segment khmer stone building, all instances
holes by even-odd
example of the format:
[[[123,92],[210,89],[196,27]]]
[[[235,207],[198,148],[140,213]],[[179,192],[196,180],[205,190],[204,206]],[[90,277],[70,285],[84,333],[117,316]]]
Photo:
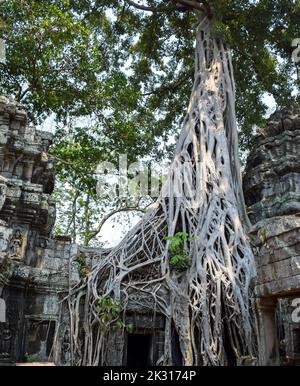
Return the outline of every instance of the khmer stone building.
[[[41,361],[53,361],[52,348],[59,315],[59,301],[68,293],[68,288],[80,280],[76,260],[79,246],[72,244],[70,237],[54,237],[52,231],[55,220],[55,203],[52,196],[55,180],[55,164],[49,153],[52,138],[51,134],[37,130],[29,125],[26,112],[14,101],[1,96],[0,101],[0,366],[37,359]],[[258,365],[291,365],[300,364],[300,311],[296,311],[300,302],[300,110],[276,112],[269,120],[267,127],[258,134],[247,162],[244,179],[244,190],[249,216],[253,225],[249,235],[255,252],[258,274],[254,287],[257,306],[259,343]],[[133,365],[131,353],[133,347],[138,344],[144,349],[145,364],[154,364],[162,349],[163,320],[157,317],[155,321],[142,309],[128,316],[128,322],[133,321],[136,327],[128,340],[127,351],[119,359],[116,350],[118,345],[117,338],[112,346],[111,364]],[[59,362],[67,364],[69,347],[66,339],[66,344],[61,346]],[[176,359],[176,344],[173,352]],[[150,349],[152,357],[147,354]]]
[[[297,312],[296,307],[300,305],[300,157],[300,109],[291,111],[285,110],[277,112],[271,116],[265,129],[261,130],[254,143],[253,150],[248,158],[246,173],[244,177],[244,191],[250,219],[254,225],[250,235],[253,239],[258,274],[255,289],[259,326],[260,363],[264,365],[295,364],[300,362],[300,332],[299,307]]]
[[[51,233],[55,220],[55,203],[51,196],[54,186],[54,163],[47,153],[53,137],[48,133],[39,131],[28,125],[26,112],[12,100],[1,98],[0,103],[0,241],[0,297],[6,307],[5,317],[0,324],[0,364],[20,362],[35,356],[46,361],[50,355],[58,311],[58,303],[60,296],[67,288],[70,275],[69,259],[72,254],[76,254],[76,246],[72,245],[69,238],[52,238]],[[76,280],[76,269],[71,275]]]

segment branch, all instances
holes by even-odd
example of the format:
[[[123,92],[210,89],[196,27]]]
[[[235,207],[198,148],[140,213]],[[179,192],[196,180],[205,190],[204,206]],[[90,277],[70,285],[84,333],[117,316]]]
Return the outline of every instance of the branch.
[[[213,17],[213,11],[208,1],[207,0],[203,0],[202,2],[204,7],[206,10],[207,14],[210,19]]]
[[[118,213],[124,212],[135,211],[145,213],[146,209],[147,208],[142,209],[137,206],[133,207],[129,207],[119,208],[114,210],[105,216],[101,221],[98,226],[96,230],[91,233],[87,238],[87,244],[95,237],[99,234],[102,228],[106,222],[107,221],[113,216]]]
[[[193,72],[190,72],[182,78],[180,79],[176,82],[172,84],[165,86],[158,87],[158,88],[149,92],[142,94],[142,96],[147,96],[155,94],[158,95],[163,93],[166,92],[174,91],[186,81],[193,76]]]
[[[16,98],[18,102],[21,102],[22,100],[25,96],[30,90],[30,86],[27,88],[22,92],[20,90],[20,92],[17,96]]]
[[[68,225],[67,226],[66,230],[66,234],[68,234],[71,226],[74,221],[76,214],[76,204],[78,197],[79,199],[80,192],[77,190],[74,198],[72,204],[72,215]]]
[[[144,6],[139,4],[134,1],[130,0],[126,0],[128,4],[138,9],[151,12],[155,12],[159,11],[159,9],[155,7]]]
[[[190,8],[195,9],[207,14],[209,16],[207,17],[212,17],[212,12],[210,7],[207,1],[206,0],[199,2],[196,0],[170,0],[170,2],[174,4],[174,7],[166,6],[168,7],[154,7],[146,6],[139,4],[132,0],[124,0],[130,5],[136,8],[144,11],[153,12],[163,12],[173,10],[177,10],[179,5]]]
[[[21,162],[22,158],[23,160],[24,154],[21,155],[17,158],[13,164],[12,171],[13,169],[13,175],[15,171],[15,169],[16,167],[20,160]]]
[[[90,172],[85,169],[81,168],[74,162],[67,161],[57,156],[51,155],[51,153],[50,153],[51,158],[56,161],[58,161],[68,166],[72,167],[72,171],[76,170],[77,171],[81,174],[86,177],[87,175],[92,176],[95,174],[91,172]],[[49,156],[49,153],[47,153],[48,154]]]
[[[171,0],[175,5],[179,3],[182,5],[199,10],[205,13],[206,9],[201,3],[206,3],[204,2],[199,3],[198,1],[194,0]]]

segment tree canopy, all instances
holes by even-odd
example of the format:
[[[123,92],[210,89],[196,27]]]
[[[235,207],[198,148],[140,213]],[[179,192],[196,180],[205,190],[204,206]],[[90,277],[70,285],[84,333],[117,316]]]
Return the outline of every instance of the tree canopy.
[[[262,125],[267,107],[262,98],[265,93],[272,95],[279,107],[290,106],[300,101],[295,76],[295,66],[291,59],[293,49],[292,40],[300,36],[300,0],[224,0],[196,1],[137,0],[133,1],[87,0],[7,0],[0,3],[0,11],[7,26],[1,33],[7,44],[7,64],[0,64],[0,93],[14,96],[24,104],[34,122],[41,122],[48,116],[54,113],[56,125],[56,142],[52,153],[59,159],[58,170],[63,182],[71,183],[79,190],[93,196],[95,187],[94,171],[99,161],[108,160],[116,162],[118,153],[127,153],[130,162],[146,155],[158,159],[170,153],[168,142],[170,136],[176,135],[188,102],[194,74],[194,24],[196,20],[190,7],[206,6],[212,8],[215,16],[215,33],[227,39],[231,46],[237,91],[236,107],[239,126],[241,130],[241,143],[244,149],[250,149],[253,124]],[[79,126],[79,117],[84,123]]]
[[[193,13],[174,6],[174,2],[161,0],[137,1],[89,1],[55,0],[51,1],[7,0],[1,4],[1,11],[8,27],[4,33],[8,49],[7,65],[1,67],[1,93],[13,94],[31,109],[32,117],[37,119],[51,112],[56,113],[59,121],[71,116],[95,115],[111,137],[121,137],[125,130],[117,125],[127,114],[135,137],[139,132],[137,123],[142,117],[148,137],[152,131],[156,136],[166,132],[184,111],[193,76],[194,18]],[[225,35],[232,47],[237,87],[237,109],[240,122],[247,128],[254,123],[260,123],[265,107],[260,99],[265,92],[272,94],[280,107],[292,102],[291,93],[293,85],[292,40],[300,34],[299,27],[300,6],[299,1],[287,0],[273,1],[269,0],[253,1],[208,1],[217,16],[216,23],[216,33]],[[154,12],[140,10],[131,4],[147,4]]]

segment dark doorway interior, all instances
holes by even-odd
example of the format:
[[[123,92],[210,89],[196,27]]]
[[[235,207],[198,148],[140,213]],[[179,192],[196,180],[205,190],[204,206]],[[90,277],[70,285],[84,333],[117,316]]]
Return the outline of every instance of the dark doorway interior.
[[[227,325],[225,321],[224,326],[224,335],[223,337],[224,347],[227,359],[228,365],[229,366],[235,366],[237,365],[236,361],[236,357],[231,343],[229,330]]]
[[[225,295],[222,299],[222,311],[221,309],[223,324],[223,344],[227,360],[227,365],[230,366],[236,366],[237,362],[235,352],[232,345],[230,330],[230,326],[229,326],[227,321],[228,319],[226,313],[226,308],[225,306],[226,302],[226,298]],[[236,335],[237,337],[238,335],[238,330]],[[231,327],[235,329],[235,326]]]
[[[151,340],[151,335],[135,334],[129,334],[127,337],[127,366],[137,367],[138,366],[151,366],[150,360]]]
[[[54,338],[56,326],[56,324],[54,321],[50,321],[52,322],[49,322],[47,334],[47,338],[46,353],[47,357],[49,357],[51,353],[53,345]]]
[[[299,355],[300,353],[300,329],[298,328],[296,329],[293,330],[294,337],[293,335],[294,344],[294,348],[295,354]]]
[[[182,366],[183,364],[183,360],[181,351],[180,346],[179,337],[177,332],[176,331],[174,326],[173,325],[172,332],[172,365],[175,366]]]

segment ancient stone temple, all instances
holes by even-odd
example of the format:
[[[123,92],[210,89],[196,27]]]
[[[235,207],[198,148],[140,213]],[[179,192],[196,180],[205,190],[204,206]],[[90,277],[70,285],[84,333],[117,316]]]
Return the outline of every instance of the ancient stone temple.
[[[51,196],[54,186],[54,163],[47,153],[52,138],[49,133],[39,131],[28,125],[26,112],[15,101],[0,97],[0,297],[2,309],[6,308],[5,317],[3,312],[0,321],[0,363],[10,363],[21,362],[26,359],[43,361],[48,360],[51,350],[58,312],[59,293],[68,289],[70,272],[74,268],[69,266],[70,256],[76,253],[76,246],[72,245],[69,238],[51,238],[51,233],[55,220],[55,203]],[[71,272],[76,279],[76,270]]]
[[[271,116],[265,129],[257,136],[251,153],[248,159],[246,174],[244,178],[244,190],[250,218],[254,225],[250,235],[253,239],[256,254],[258,274],[255,290],[257,299],[257,307],[259,326],[260,364],[265,365],[290,364],[300,364],[300,308],[296,309],[300,304],[300,156],[300,110],[289,111],[283,110]]]
[[[69,288],[79,281],[77,258],[81,248],[71,243],[70,237],[53,237],[52,230],[55,220],[55,203],[51,195],[54,187],[55,173],[54,161],[49,154],[52,137],[49,133],[39,131],[29,125],[26,112],[15,101],[0,97],[0,366],[26,361],[43,361],[56,360],[57,364],[68,364],[69,350],[68,328],[57,333],[67,335],[54,359],[52,353],[52,346],[59,316],[59,302],[68,292]],[[244,190],[250,218],[253,225],[250,234],[257,262],[257,280],[254,284],[257,303],[260,365],[288,364],[300,364],[300,143],[300,110],[288,111],[283,110],[274,114],[270,119],[266,128],[260,131],[249,157],[244,178]],[[120,340],[121,335],[117,333],[111,334],[111,348],[107,360],[107,365],[150,365],[156,363],[163,353],[165,321],[161,314],[154,317],[147,299],[143,299],[141,293],[131,294],[139,299],[140,309],[128,307],[126,322],[135,326],[134,330],[127,333],[125,346]],[[180,364],[178,336],[174,335],[173,350],[174,364]],[[140,273],[144,275],[153,274],[145,270]]]

